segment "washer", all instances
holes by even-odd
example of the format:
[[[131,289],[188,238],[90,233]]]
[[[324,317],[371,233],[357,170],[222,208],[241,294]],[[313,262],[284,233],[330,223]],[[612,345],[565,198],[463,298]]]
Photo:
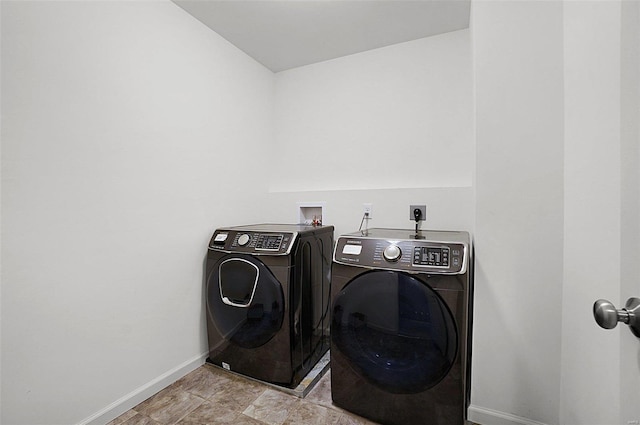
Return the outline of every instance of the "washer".
[[[333,226],[317,226],[261,224],[217,229],[210,240],[206,264],[206,301],[209,354],[207,361],[224,368],[257,379],[279,385],[294,388],[329,348],[329,326],[331,255],[333,244]]]
[[[340,407],[382,424],[399,424],[461,425],[465,422],[470,393],[470,353],[472,305],[471,250],[469,234],[465,232],[427,231],[416,233],[409,230],[386,229],[370,229],[366,231],[339,236],[334,253],[332,275],[331,372],[332,401]]]

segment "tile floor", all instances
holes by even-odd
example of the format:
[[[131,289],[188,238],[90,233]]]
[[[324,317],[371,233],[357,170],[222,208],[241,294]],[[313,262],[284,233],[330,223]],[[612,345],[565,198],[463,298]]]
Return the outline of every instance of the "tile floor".
[[[294,424],[317,425],[333,424],[338,425],[369,425],[376,424],[332,405],[330,389],[330,371],[326,373],[304,399],[283,392],[266,385],[224,371],[210,365],[205,364],[109,423],[108,425],[194,425],[224,424],[245,425],[290,425]]]
[[[205,364],[109,423],[108,425],[194,425],[224,424],[245,425],[291,425],[295,424],[314,425],[374,425],[375,423],[350,413],[333,405],[331,399],[329,370],[303,399],[283,392],[261,383],[233,374],[228,373],[209,364]]]

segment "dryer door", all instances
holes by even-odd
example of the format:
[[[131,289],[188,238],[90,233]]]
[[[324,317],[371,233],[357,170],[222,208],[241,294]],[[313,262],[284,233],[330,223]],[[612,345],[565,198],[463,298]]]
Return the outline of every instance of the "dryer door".
[[[225,339],[243,348],[256,348],[268,342],[281,328],[284,317],[284,297],[281,285],[266,266],[257,258],[246,255],[225,256],[216,264],[209,277],[207,284],[207,310],[210,320]]]
[[[454,317],[442,298],[426,284],[411,275],[393,271],[373,271],[358,276],[347,284],[334,300],[331,333],[332,343],[347,359],[355,371],[369,382],[387,392],[402,394],[418,393],[434,386],[447,375],[456,358],[458,337]]]

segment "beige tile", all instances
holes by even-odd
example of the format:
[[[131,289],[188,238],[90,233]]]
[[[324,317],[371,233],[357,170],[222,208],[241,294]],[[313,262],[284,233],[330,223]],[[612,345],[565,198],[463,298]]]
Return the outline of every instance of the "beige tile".
[[[201,366],[176,382],[172,385],[199,397],[207,399],[226,388],[234,379],[232,375],[221,370],[208,366]]]
[[[129,410],[123,414],[108,423],[107,425],[119,425],[126,421],[134,416],[138,415],[138,413],[132,410]]]
[[[182,390],[172,385],[170,385],[155,394],[144,401],[140,403],[131,410],[135,411],[137,413],[142,413],[144,414],[148,406],[158,402],[156,401],[164,397],[168,397]]]
[[[148,417],[135,412],[132,412],[135,414],[126,420],[117,425],[160,425],[159,423]]]
[[[252,425],[376,425],[376,423],[365,419],[332,404],[331,395],[330,371],[323,376],[313,390],[303,400],[285,393],[258,382],[206,365],[194,371],[109,423],[108,425],[215,425],[219,424]],[[475,425],[468,421],[466,425]]]
[[[331,371],[327,372],[305,398],[305,400],[325,407],[334,408],[332,401],[331,394],[331,379],[330,372]]]
[[[224,405],[239,412],[242,412],[260,396],[265,392],[266,388],[265,386],[254,384],[250,382],[233,382],[225,389],[217,393],[208,400],[219,405]]]
[[[190,393],[185,391],[178,386],[173,384],[132,409],[137,412],[147,416],[156,421],[164,425],[173,424],[201,405],[205,400]]]
[[[265,423],[254,419],[245,415],[241,413],[235,419],[233,423],[235,425],[265,425]]]
[[[206,401],[197,408],[182,419],[179,423],[181,425],[203,425],[226,424],[236,424],[236,419],[240,412],[231,406],[218,404],[212,402]]]
[[[296,409],[292,411],[284,423],[284,425],[295,425],[299,424],[314,425],[336,424],[342,415],[340,412],[318,405],[309,402],[301,401]]]
[[[243,411],[244,415],[263,422],[270,425],[282,425],[290,414],[297,406],[301,399],[276,390],[266,389],[260,396]]]

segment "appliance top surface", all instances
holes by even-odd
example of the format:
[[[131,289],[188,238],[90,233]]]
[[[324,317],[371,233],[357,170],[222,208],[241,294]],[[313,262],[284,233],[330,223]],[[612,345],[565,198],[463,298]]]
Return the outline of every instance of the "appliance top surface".
[[[310,231],[318,231],[318,230],[330,228],[332,226],[315,226],[300,224],[271,224],[268,223],[264,224],[257,224],[226,227],[220,229],[240,231],[259,232],[277,232],[302,233]]]
[[[225,227],[216,229],[209,243],[209,250],[227,253],[237,253],[257,255],[289,255],[293,247],[299,239],[304,237],[315,238],[323,238],[333,234],[334,226],[316,226],[281,224],[257,224],[243,226]]]
[[[465,232],[445,231],[422,231],[417,234],[411,230],[375,228],[338,236],[334,252],[334,263],[350,266],[379,269],[403,271],[413,273],[446,274],[450,275],[465,274],[469,268],[470,254],[469,234]]]
[[[423,241],[446,242],[453,242],[469,244],[470,239],[468,232],[458,231],[443,231],[427,230],[421,231],[416,235],[415,230],[407,229],[373,228],[369,229],[341,235],[341,237],[372,239],[379,239],[401,241]]]

